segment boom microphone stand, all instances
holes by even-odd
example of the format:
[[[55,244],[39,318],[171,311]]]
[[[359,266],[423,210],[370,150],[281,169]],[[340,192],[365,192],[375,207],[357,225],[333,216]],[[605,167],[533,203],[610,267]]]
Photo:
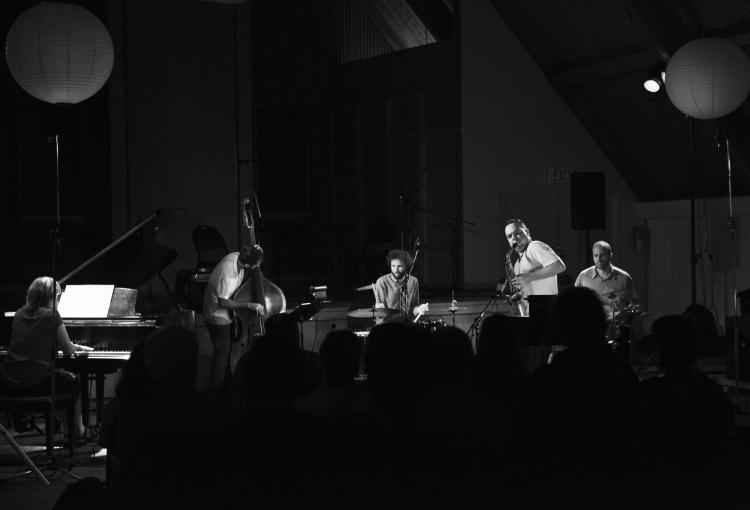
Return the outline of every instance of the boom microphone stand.
[[[475,353],[476,353],[478,329],[479,329],[479,325],[487,311],[502,294],[504,286],[499,281],[494,293],[491,297],[478,316],[477,315],[467,331],[467,335],[471,338]]]
[[[414,254],[412,258],[412,263],[407,274],[404,278],[404,282],[402,284],[402,293],[401,297],[403,318],[404,322],[408,324],[410,321],[408,291],[408,282],[410,278],[414,267],[417,261],[421,244],[420,240],[418,237],[415,242],[414,250]]]

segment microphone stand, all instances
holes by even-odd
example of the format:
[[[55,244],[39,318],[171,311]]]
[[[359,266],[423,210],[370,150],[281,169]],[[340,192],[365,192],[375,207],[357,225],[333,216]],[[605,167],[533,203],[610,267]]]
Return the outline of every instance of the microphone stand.
[[[56,361],[58,352],[57,339],[57,328],[55,318],[58,313],[57,274],[61,249],[61,234],[60,181],[60,134],[54,134],[51,140],[55,146],[56,222],[54,228],[50,231],[52,264],[52,310],[50,340],[50,387],[49,410],[50,418],[45,426],[52,426],[54,431],[56,408]],[[59,465],[54,454],[54,446],[48,443],[46,451],[48,464],[46,469],[55,472],[61,472],[77,480],[81,478],[68,471],[59,469]],[[74,442],[77,434],[75,430],[68,430],[69,441]],[[45,430],[45,435],[49,438],[49,432]]]
[[[411,277],[413,269],[416,264],[418,258],[419,252],[419,242],[418,239],[415,246],[415,250],[412,262],[408,272],[405,276],[402,285],[402,311],[404,316],[403,318],[404,322],[408,324],[410,321],[410,315],[408,293],[408,282]]]
[[[478,332],[479,324],[483,318],[487,311],[495,302],[501,295],[503,291],[500,283],[496,288],[496,292],[492,296],[481,311],[479,315],[475,317],[472,323],[467,331],[467,335],[472,339],[472,343],[474,348],[474,352],[476,353],[477,341],[477,336]]]
[[[735,383],[735,396],[739,399],[740,393],[740,364],[739,359],[740,353],[739,344],[739,318],[737,302],[737,272],[736,249],[736,227],[734,214],[733,197],[733,180],[730,150],[730,140],[725,136],[725,153],[727,173],[728,195],[728,214],[729,212],[728,224],[730,236],[730,248],[731,252],[730,265],[730,275],[732,287],[732,306],[733,326],[732,331],[733,367]]]

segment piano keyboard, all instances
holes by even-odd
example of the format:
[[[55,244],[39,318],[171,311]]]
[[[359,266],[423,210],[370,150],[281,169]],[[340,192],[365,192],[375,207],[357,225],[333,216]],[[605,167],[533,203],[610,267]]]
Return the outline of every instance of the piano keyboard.
[[[110,360],[127,361],[130,356],[130,351],[124,350],[94,350],[92,351],[75,351],[71,356],[64,355],[62,351],[58,351],[58,358],[65,359],[80,359],[103,360]],[[7,356],[7,349],[2,349],[0,352],[0,358]]]
[[[78,351],[73,354],[72,357],[94,359],[103,359],[128,360],[130,356],[130,351],[122,350],[95,350],[91,351]]]

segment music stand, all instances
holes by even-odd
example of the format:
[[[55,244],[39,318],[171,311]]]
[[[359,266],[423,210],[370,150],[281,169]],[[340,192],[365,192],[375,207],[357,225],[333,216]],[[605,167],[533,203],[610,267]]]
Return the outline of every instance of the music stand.
[[[300,325],[300,348],[304,351],[304,332],[303,323],[313,317],[327,304],[331,302],[327,300],[322,300],[309,303],[302,303],[289,313]]]

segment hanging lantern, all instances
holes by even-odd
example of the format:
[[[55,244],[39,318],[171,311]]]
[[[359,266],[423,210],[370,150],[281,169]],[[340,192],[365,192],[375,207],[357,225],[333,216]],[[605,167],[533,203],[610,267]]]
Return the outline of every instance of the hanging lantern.
[[[730,40],[719,38],[696,39],[681,47],[671,58],[666,69],[666,91],[672,103],[681,111],[687,115],[698,119],[709,119],[716,118],[729,114],[745,101],[750,91],[750,61],[744,51]]]
[[[23,12],[11,26],[6,41],[6,58],[10,72],[19,85],[32,96],[49,103],[76,104],[94,95],[106,82],[112,70],[114,55],[112,41],[107,30],[101,21],[89,11],[77,5],[66,3],[42,2]]]

